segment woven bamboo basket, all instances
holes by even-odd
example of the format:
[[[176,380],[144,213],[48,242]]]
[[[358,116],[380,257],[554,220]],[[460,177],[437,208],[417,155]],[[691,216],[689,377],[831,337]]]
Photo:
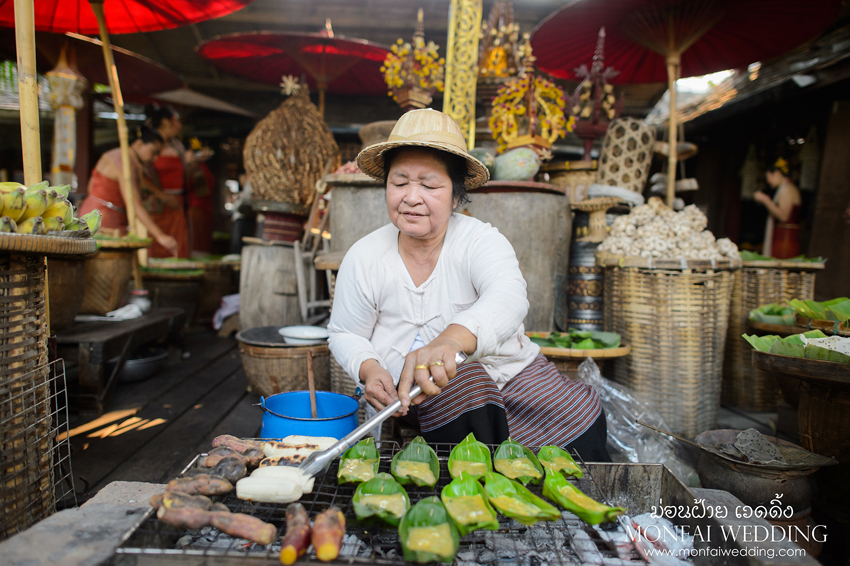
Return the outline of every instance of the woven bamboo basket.
[[[326,345],[287,348],[255,346],[240,342],[240,351],[246,377],[255,392],[266,397],[282,392],[304,390],[309,388],[307,376],[307,361],[308,351],[313,355],[314,382],[316,390],[327,391],[331,389],[329,361],[330,351]]]
[[[8,254],[0,254],[0,389],[0,473],[3,479],[0,488],[0,540],[22,530],[52,513],[55,507],[52,472],[53,464],[52,412],[48,406],[49,392],[47,362],[47,337],[45,283],[45,261],[43,256]]]
[[[53,331],[64,329],[73,325],[75,317],[79,313],[85,293],[86,276],[84,260],[80,259],[50,258],[48,264],[49,312],[50,326]]]
[[[751,411],[775,411],[782,394],[773,374],[751,367],[751,347],[741,336],[749,331],[749,313],[760,306],[796,298],[802,300],[813,299],[814,295],[816,272],[824,268],[824,264],[780,261],[753,261],[744,263],[741,270],[734,272],[733,278],[729,325],[727,334],[721,399],[724,405],[738,406]]]
[[[682,270],[639,267],[607,267],[605,277],[604,310],[605,329],[621,334],[623,341],[631,344],[631,354],[614,362],[614,380],[630,388],[639,397],[649,402],[665,419],[672,432],[691,438],[715,426],[720,402],[723,357],[729,314],[732,272],[727,269],[696,269],[700,263],[683,261]]]
[[[611,122],[602,144],[598,166],[598,183],[620,187],[641,193],[648,178],[653,156],[652,149],[655,142],[655,128],[633,118],[619,118]]]
[[[126,297],[129,284],[132,277],[132,271],[135,249],[131,248],[124,249],[102,249],[93,256],[85,260],[84,264],[86,281],[84,294],[80,312],[88,314],[105,315],[119,307]]]

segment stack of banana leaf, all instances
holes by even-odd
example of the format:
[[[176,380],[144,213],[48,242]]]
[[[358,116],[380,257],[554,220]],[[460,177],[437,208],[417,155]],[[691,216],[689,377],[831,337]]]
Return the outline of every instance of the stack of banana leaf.
[[[784,338],[775,335],[761,336],[751,336],[744,333],[743,338],[757,350],[774,354],[793,357],[813,359],[842,363],[850,363],[850,338],[835,336],[828,336],[819,330],[815,330],[804,333],[792,335]]]

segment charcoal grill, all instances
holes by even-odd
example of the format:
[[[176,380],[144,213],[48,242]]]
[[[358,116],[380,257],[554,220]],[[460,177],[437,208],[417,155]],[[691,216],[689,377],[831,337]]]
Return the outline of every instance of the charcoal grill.
[[[213,565],[279,566],[280,541],[266,547],[229,536],[209,527],[196,532],[182,530],[159,522],[151,509],[124,538],[113,558],[114,566]],[[631,561],[618,562],[616,552],[610,548],[575,515],[564,511],[560,520],[527,526],[500,515],[500,529],[496,531],[476,531],[461,538],[460,547],[455,561],[456,565],[575,566],[582,562],[570,547],[571,532],[582,528],[591,535],[606,564],[625,564],[639,566],[647,563],[632,549]],[[576,482],[580,489],[593,498],[627,508],[631,517],[648,512],[663,499],[663,505],[694,506],[694,496],[666,467],[656,464],[616,464],[584,463],[585,475]],[[396,528],[360,523],[354,513],[351,501],[356,485],[350,484],[338,485],[336,476],[339,460],[333,462],[326,472],[316,477],[312,493],[304,495],[300,500],[311,518],[331,505],[337,506],[345,515],[348,526],[340,558],[331,564],[373,564],[391,566],[409,564],[404,561]],[[241,501],[232,493],[212,498],[226,504],[231,511],[248,514],[275,525],[281,535],[285,530],[285,505]],[[441,467],[440,480],[435,488],[406,486],[412,504],[428,496],[438,496],[451,479],[446,465],[452,445],[434,445]],[[383,442],[381,448],[380,472],[389,472],[391,458],[401,448],[395,443]],[[312,550],[297,562],[320,564]],[[542,486],[529,485],[529,490],[540,496]],[[695,520],[674,521],[693,528]],[[197,466],[200,455],[186,469]],[[696,559],[695,564],[717,562]]]

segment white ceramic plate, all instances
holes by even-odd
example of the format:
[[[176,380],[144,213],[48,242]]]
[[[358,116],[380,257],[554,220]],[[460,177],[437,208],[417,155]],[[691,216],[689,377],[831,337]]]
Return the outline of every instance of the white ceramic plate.
[[[291,345],[313,345],[325,343],[328,337],[328,332],[326,328],[314,326],[291,326],[278,329],[278,333],[284,338],[284,342]]]

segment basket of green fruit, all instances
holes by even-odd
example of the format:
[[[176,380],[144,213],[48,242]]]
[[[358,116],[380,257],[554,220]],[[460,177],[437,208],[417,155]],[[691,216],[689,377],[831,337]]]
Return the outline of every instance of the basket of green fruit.
[[[580,363],[588,357],[593,358],[601,370],[606,360],[623,357],[629,354],[631,350],[630,346],[622,342],[620,335],[612,332],[594,331],[584,331],[571,328],[566,332],[526,332],[532,342],[540,346],[541,352],[550,361],[554,363],[560,372],[574,378]]]

